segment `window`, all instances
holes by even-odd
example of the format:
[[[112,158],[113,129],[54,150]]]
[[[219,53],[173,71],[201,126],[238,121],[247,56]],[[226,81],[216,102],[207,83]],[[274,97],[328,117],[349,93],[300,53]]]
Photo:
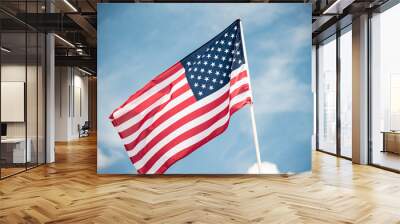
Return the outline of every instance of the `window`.
[[[397,170],[400,170],[400,65],[399,61],[400,43],[400,36],[398,23],[400,20],[400,5],[397,5],[381,13],[373,15],[371,22],[371,37],[372,43],[371,56],[372,60],[371,85],[371,109],[370,113],[372,123],[370,133],[371,131],[372,148],[370,156],[373,164]]]
[[[349,26],[341,31],[340,42],[340,145],[340,154],[345,157],[352,158],[352,37],[351,26]]]
[[[318,52],[318,122],[318,149],[324,151],[332,153],[336,153],[336,40],[336,36],[333,36],[323,43],[319,45]]]

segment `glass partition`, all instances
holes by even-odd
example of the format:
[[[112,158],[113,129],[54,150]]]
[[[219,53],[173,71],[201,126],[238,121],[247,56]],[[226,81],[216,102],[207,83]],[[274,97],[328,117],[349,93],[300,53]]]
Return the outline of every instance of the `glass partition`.
[[[0,91],[1,95],[0,100],[1,141],[0,148],[0,178],[4,178],[36,166],[45,163],[45,62],[46,55],[45,48],[46,41],[45,34],[26,24],[17,20],[11,16],[0,12],[0,45],[1,49],[0,60]],[[43,12],[44,1],[10,1],[6,2],[0,2],[0,7],[5,6],[10,9],[14,9],[16,13],[39,13]]]
[[[27,150],[31,151],[30,156],[30,160],[27,164],[28,168],[36,166],[38,161],[38,143],[37,138],[38,126],[37,121],[38,123],[38,104],[37,100],[38,96],[37,94],[38,90],[37,86],[38,82],[38,51],[37,47],[38,37],[37,33],[29,31],[27,34],[27,79],[26,83],[27,87],[27,96],[26,100],[27,108],[26,106],[27,114]]]
[[[41,33],[38,33],[38,56],[37,73],[38,71],[37,78],[37,103],[38,101],[37,110],[37,139],[37,161],[39,165],[45,163],[46,156],[45,147],[46,147],[45,142],[45,115],[46,111],[45,106],[46,106],[45,102],[46,96],[45,97],[46,92],[45,90],[46,86],[45,81],[46,81],[45,76],[45,69],[46,61],[45,63],[46,58],[45,45],[46,43],[45,34]]]
[[[1,126],[2,132],[0,148],[1,152],[1,162],[2,160],[1,172],[2,178],[26,170],[26,162],[31,162],[31,152],[28,147],[27,151],[26,133],[26,79],[27,69],[26,62],[27,58],[26,37],[26,32],[2,33],[1,35],[1,45],[2,49],[1,64],[1,104],[0,108],[1,112]]]
[[[399,61],[400,43],[399,23],[400,19],[400,5],[397,5],[384,12],[373,16],[371,20],[372,57],[371,90],[371,119],[372,123],[370,132],[372,143],[371,160],[372,164],[400,171],[400,65]]]
[[[318,50],[318,103],[318,149],[327,152],[336,154],[336,36],[333,36],[319,45]]]
[[[340,42],[340,155],[349,158],[353,157],[352,156],[352,35],[351,26],[341,31]]]

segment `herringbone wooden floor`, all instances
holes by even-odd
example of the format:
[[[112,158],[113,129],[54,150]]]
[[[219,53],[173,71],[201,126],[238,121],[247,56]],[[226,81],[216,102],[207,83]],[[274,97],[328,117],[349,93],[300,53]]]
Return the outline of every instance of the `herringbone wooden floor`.
[[[318,152],[313,153],[313,172],[286,177],[280,176],[165,176],[150,177],[119,175],[96,175],[96,138],[90,137],[80,141],[57,145],[57,163],[40,167],[7,179],[0,181],[0,223],[180,223],[374,223],[400,223],[400,175],[368,166],[351,165],[351,162]]]

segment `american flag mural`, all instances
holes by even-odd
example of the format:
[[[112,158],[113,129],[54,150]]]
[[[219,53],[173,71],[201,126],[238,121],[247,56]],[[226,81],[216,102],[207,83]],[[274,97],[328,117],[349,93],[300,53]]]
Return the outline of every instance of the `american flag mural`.
[[[250,89],[250,83],[240,20],[236,20],[223,31],[199,48],[157,76],[128,98],[123,104],[113,111],[109,118],[117,131],[132,163],[140,174],[162,174],[172,165],[225,131],[229,124],[230,117],[237,111],[246,105],[252,103],[252,95]]]

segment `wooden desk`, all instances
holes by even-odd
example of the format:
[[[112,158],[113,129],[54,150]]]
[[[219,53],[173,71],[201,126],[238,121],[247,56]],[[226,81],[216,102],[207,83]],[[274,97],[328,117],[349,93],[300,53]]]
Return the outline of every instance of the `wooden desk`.
[[[1,159],[5,160],[6,163],[21,164],[19,163],[31,162],[31,140],[30,138],[26,139],[28,144],[26,144],[25,139],[26,138],[8,138],[4,139],[1,139],[2,150],[1,154],[2,158]],[[25,152],[25,145],[28,145],[27,146]]]
[[[382,132],[383,134],[383,151],[381,152],[391,152],[393,153],[400,154],[400,132],[398,131],[396,132],[388,131],[386,132]]]

